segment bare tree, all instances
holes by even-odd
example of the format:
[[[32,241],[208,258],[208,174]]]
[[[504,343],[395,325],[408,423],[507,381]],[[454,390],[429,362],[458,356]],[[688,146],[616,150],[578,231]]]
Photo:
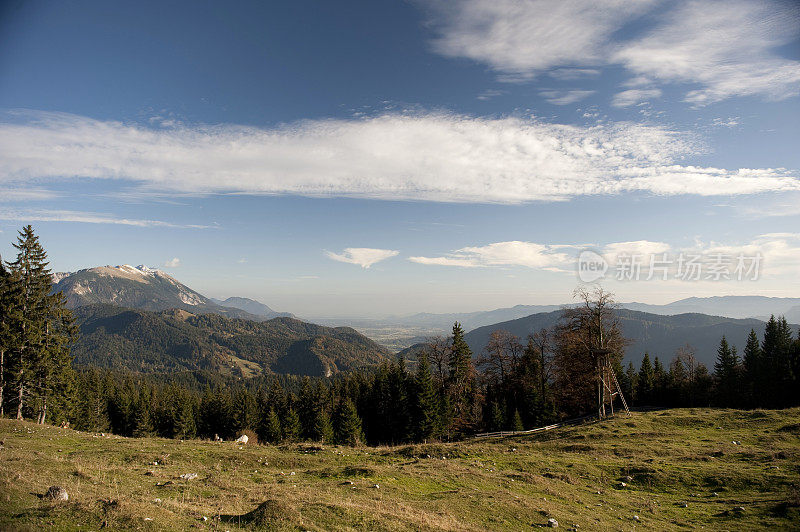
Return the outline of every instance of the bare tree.
[[[440,390],[444,388],[446,382],[449,374],[450,344],[449,339],[441,336],[438,336],[429,338],[427,344],[424,349],[434,373],[437,385]]]
[[[553,332],[545,328],[543,328],[529,336],[529,342],[534,346],[537,351],[539,364],[539,384],[541,396],[544,397],[546,392],[546,386],[552,376],[553,344]]]
[[[477,366],[482,369],[489,378],[496,383],[503,383],[516,368],[523,349],[518,337],[505,330],[497,330],[492,332],[482,354],[477,361]]]
[[[554,334],[555,354],[553,362],[558,398],[563,410],[577,414],[588,410],[597,399],[593,390],[600,390],[600,378],[598,359],[600,353],[611,358],[612,362],[617,362],[621,359],[628,341],[623,336],[617,313],[617,307],[612,294],[599,287],[590,292],[584,289],[575,290],[575,296],[583,301],[577,307],[564,309],[561,322],[557,327]]]

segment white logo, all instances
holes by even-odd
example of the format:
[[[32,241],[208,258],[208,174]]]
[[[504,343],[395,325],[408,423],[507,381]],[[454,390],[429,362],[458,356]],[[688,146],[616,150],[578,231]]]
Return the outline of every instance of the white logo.
[[[604,277],[609,267],[607,262],[603,256],[591,250],[584,250],[579,255],[577,265],[579,279],[583,282],[590,283],[598,280]]]

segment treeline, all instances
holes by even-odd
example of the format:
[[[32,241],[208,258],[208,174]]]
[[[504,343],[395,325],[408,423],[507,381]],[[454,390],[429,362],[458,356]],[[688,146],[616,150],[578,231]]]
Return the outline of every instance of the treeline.
[[[245,380],[210,383],[203,388],[158,377],[88,368],[79,372],[77,378],[82,392],[75,403],[72,418],[77,429],[110,432],[130,436],[196,437],[229,439],[248,431],[267,443],[305,440],[345,444],[368,443],[397,443],[459,437],[482,428],[483,404],[479,380],[460,326],[456,325],[452,336],[433,357],[433,366],[427,353],[420,357],[414,371],[409,371],[402,359],[369,371],[352,372],[333,379],[266,376]]]
[[[649,355],[645,353],[638,371],[631,362],[625,371],[619,373],[619,380],[624,392],[634,405],[681,407],[686,406],[711,406],[735,408],[782,408],[800,405],[800,337],[793,338],[790,326],[784,317],[772,316],[767,323],[761,342],[753,329],[749,334],[741,358],[737,349],[723,336],[718,347],[716,360],[711,372],[702,364],[697,362],[693,348],[689,346],[679,349],[667,368],[656,356],[652,363]]]

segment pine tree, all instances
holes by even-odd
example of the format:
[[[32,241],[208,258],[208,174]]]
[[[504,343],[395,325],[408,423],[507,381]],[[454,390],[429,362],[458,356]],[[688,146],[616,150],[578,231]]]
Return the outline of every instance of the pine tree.
[[[645,353],[641,364],[638,379],[637,396],[640,404],[646,404],[652,402],[653,398],[654,378],[654,370],[651,364],[649,354]]]
[[[282,437],[282,429],[280,420],[274,408],[270,408],[267,415],[263,437],[267,441],[273,443],[277,443],[281,441]]]
[[[283,438],[286,441],[293,442],[299,440],[301,433],[301,424],[300,419],[296,412],[293,408],[289,408],[286,413],[281,423]]]
[[[714,368],[714,376],[716,383],[716,400],[718,405],[728,407],[732,407],[737,401],[737,392],[739,387],[738,378],[738,368],[739,364],[735,349],[729,345],[723,334],[717,353],[717,357]]]
[[[18,274],[7,269],[1,257],[0,260],[0,417],[4,416],[6,407],[5,398],[7,389],[6,385],[8,376],[8,364],[13,358],[13,353],[19,349],[19,336],[17,332],[17,327],[22,318],[21,313],[20,291],[21,285],[18,278]]]
[[[668,377],[663,365],[657,356],[654,358],[653,371],[653,393],[652,402],[655,404],[662,405],[667,404],[666,395]]]
[[[133,434],[134,437],[147,437],[153,435],[154,431],[152,416],[152,400],[151,391],[147,389],[142,389],[136,404],[135,411]]]
[[[475,372],[472,362],[472,352],[464,338],[464,330],[457,321],[453,327],[453,335],[451,341],[451,347],[449,355],[449,365],[448,394],[453,417],[453,429],[458,433],[467,432],[473,428],[476,422],[477,386]]]
[[[749,406],[755,406],[756,398],[758,394],[756,392],[758,384],[761,380],[761,374],[763,367],[762,353],[758,338],[754,330],[752,328],[747,339],[745,348],[743,354],[743,364],[745,384],[743,388],[744,398],[744,402]]]
[[[427,355],[423,354],[419,360],[415,378],[415,427],[414,434],[416,441],[425,441],[437,435],[438,419],[436,389],[434,384],[430,366]]]
[[[487,424],[487,429],[490,431],[497,431],[502,430],[504,423],[504,416],[501,408],[499,404],[496,400],[490,401]]]
[[[519,410],[515,409],[511,418],[510,426],[510,430],[515,431],[520,431],[524,430],[524,427]]]
[[[353,446],[361,443],[364,439],[362,427],[362,422],[353,403],[349,398],[345,398],[340,404],[337,412],[336,421],[336,442],[340,444]]]
[[[311,437],[312,441],[318,441],[322,443],[332,443],[334,439],[333,427],[328,414],[323,407],[320,406],[315,413],[314,422]]]
[[[14,246],[18,252],[16,260],[8,265],[17,287],[10,289],[17,294],[16,301],[20,308],[16,323],[10,323],[14,335],[17,339],[17,346],[9,360],[14,369],[14,384],[17,389],[17,418],[21,420],[26,409],[26,400],[30,400],[38,423],[45,423],[49,409],[55,402],[64,412],[72,407],[73,399],[67,395],[73,389],[74,379],[69,348],[77,333],[71,312],[66,309],[66,300],[61,292],[51,294],[52,282],[46,254],[32,228],[29,224],[19,232],[18,241]]]
[[[177,437],[184,439],[193,438],[197,432],[197,428],[195,418],[195,404],[190,395],[183,389],[177,397],[177,408],[173,433]]]

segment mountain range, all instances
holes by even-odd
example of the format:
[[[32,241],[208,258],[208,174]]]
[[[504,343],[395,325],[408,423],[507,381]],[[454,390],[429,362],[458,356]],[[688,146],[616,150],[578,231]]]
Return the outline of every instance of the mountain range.
[[[618,314],[623,335],[632,340],[625,353],[624,363],[633,362],[637,368],[645,352],[649,353],[652,358],[657,356],[666,364],[674,357],[676,350],[688,344],[694,348],[696,359],[711,369],[715,361],[717,348],[723,335],[741,352],[751,328],[762,338],[765,325],[764,321],[752,318],[740,319],[694,313],[688,313],[673,315],[663,315],[624,309],[619,309]],[[529,334],[557,324],[561,316],[561,311],[534,314],[521,318],[493,324],[477,328],[467,333],[465,339],[476,356],[481,353],[491,333],[496,330],[505,330],[524,340]],[[794,324],[793,329],[797,335],[798,326]]]
[[[249,313],[249,314],[263,318],[270,319],[277,317],[296,317],[292,314],[275,311],[268,306],[258,301],[243,297],[230,297],[223,300],[211,298],[214,303],[221,306],[239,309]]]
[[[783,315],[791,322],[800,322],[800,298],[789,298],[758,296],[717,296],[715,297],[692,297],[661,305],[632,302],[619,304],[621,308],[661,315],[672,315],[693,313],[741,319],[752,318],[767,320],[770,315]],[[535,314],[557,311],[574,303],[559,305],[519,305],[491,310],[466,313],[420,313],[404,316],[395,316],[372,320],[364,319],[358,320],[352,319],[347,322],[356,327],[399,327],[439,329],[445,331],[450,329],[456,320],[468,331],[484,326],[521,318]],[[327,323],[335,320],[322,320]]]
[[[186,286],[162,271],[141,266],[122,265],[91,268],[72,273],[53,274],[54,291],[63,291],[68,307],[73,309],[81,332],[80,339],[73,348],[76,364],[150,372],[164,372],[205,369],[241,376],[250,376],[266,372],[321,376],[329,376],[339,372],[377,364],[389,358],[389,351],[353,329],[345,327],[325,327],[296,319],[290,314],[277,312],[254,300],[236,297],[221,301],[208,298]]]
[[[210,369],[241,375],[269,372],[326,375],[379,363],[390,358],[392,352],[378,343],[397,345],[396,339],[407,326],[408,345],[423,340],[422,336],[447,333],[455,321],[461,322],[467,332],[466,338],[476,356],[481,352],[493,330],[504,329],[524,339],[530,333],[556,324],[561,314],[561,305],[523,305],[480,312],[441,314],[426,313],[375,320],[347,320],[352,327],[337,327],[344,321],[326,320],[328,327],[299,320],[289,313],[277,312],[261,302],[238,296],[222,300],[207,298],[158,269],[125,265],[100,267],[53,275],[54,289],[64,292],[69,307],[75,309],[83,335],[75,350],[76,362],[141,371],[171,371],[191,369]],[[626,360],[637,364],[645,352],[669,362],[678,348],[690,343],[699,361],[712,366],[721,335],[741,349],[751,328],[762,334],[765,320],[770,314],[785,315],[790,322],[800,321],[800,298],[774,298],[758,296],[725,296],[706,298],[688,298],[664,305],[627,303],[619,310],[623,333],[633,341],[626,351]],[[400,352],[413,358],[420,345]]]

